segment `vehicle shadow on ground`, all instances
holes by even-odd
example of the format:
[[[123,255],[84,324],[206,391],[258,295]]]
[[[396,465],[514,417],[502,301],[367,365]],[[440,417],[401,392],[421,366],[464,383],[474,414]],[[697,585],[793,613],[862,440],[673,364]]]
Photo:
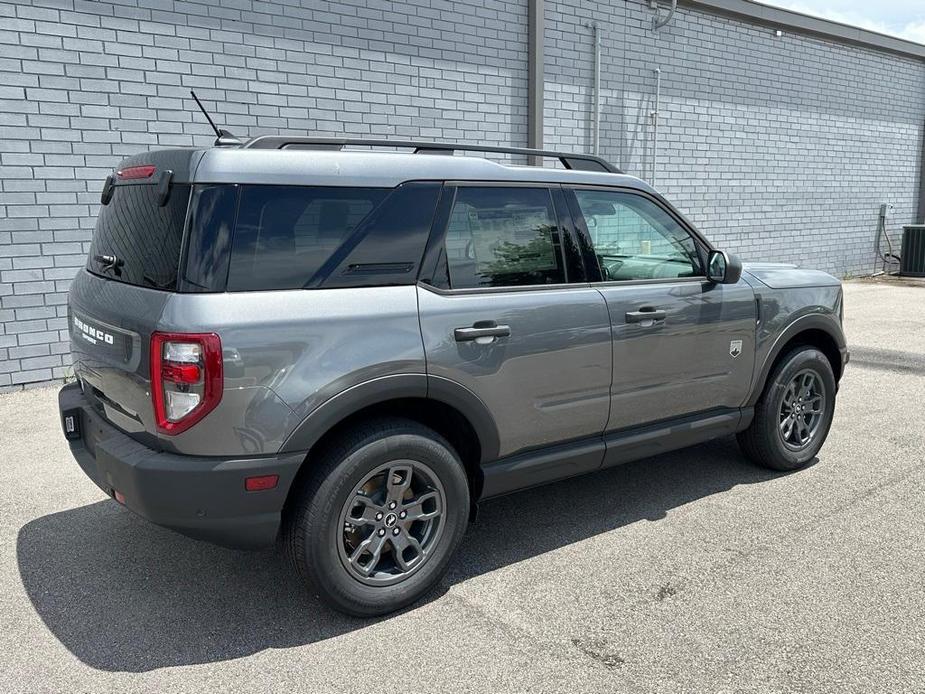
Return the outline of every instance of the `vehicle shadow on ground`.
[[[324,640],[377,622],[346,617],[327,608],[300,581],[278,553],[233,551],[191,540],[144,522],[109,500],[34,519],[20,530],[17,545],[19,568],[24,586],[38,614],[57,639],[84,663],[101,670],[139,672],[165,667],[230,660],[271,648],[285,648]],[[484,504],[445,580],[427,599],[436,600],[454,583],[641,520],[658,520],[672,509],[742,484],[762,482],[776,475],[746,463],[732,439],[723,440],[527,491]]]

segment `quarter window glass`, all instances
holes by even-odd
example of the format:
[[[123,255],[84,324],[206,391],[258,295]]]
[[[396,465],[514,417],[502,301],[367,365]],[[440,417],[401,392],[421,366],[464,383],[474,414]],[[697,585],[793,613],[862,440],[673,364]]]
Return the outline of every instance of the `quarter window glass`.
[[[183,291],[194,292],[224,291],[226,282],[234,221],[237,205],[238,186],[225,184],[195,186],[189,212],[187,255]]]
[[[487,286],[515,286],[563,283],[566,279],[551,197],[547,189],[519,187],[465,187],[458,188],[446,235],[446,251],[450,287],[467,288]]]
[[[696,244],[690,234],[663,209],[653,202],[639,195],[609,191],[575,190],[575,195],[589,231],[604,279],[611,281],[690,277],[703,275]]]
[[[386,197],[387,189],[277,186],[250,185],[242,188],[234,237],[227,289],[234,291],[301,288],[311,281],[322,266],[337,250],[359,224]]]

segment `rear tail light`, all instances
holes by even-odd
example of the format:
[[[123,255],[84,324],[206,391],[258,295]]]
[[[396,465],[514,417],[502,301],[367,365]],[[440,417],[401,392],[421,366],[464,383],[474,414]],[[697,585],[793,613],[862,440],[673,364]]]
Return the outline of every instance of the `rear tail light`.
[[[196,334],[156,333],[151,337],[151,367],[152,397],[158,430],[162,433],[172,435],[185,431],[198,422],[217,406],[221,399],[223,390],[223,369],[220,337],[214,333]]]

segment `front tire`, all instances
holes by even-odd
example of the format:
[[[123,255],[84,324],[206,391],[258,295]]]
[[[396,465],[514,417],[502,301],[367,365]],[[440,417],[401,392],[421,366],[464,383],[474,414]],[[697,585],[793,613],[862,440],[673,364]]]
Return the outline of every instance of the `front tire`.
[[[375,616],[401,609],[419,598],[441,579],[464,534],[469,512],[469,493],[465,470],[455,451],[439,434],[415,422],[402,419],[380,419],[351,429],[324,447],[318,456],[308,462],[312,470],[304,479],[284,522],[284,544],[299,573],[336,609],[355,616]]]
[[[822,352],[812,347],[802,346],[791,351],[781,360],[769,377],[765,390],[755,408],[754,418],[748,429],[738,434],[737,439],[742,450],[752,461],[764,467],[781,471],[792,471],[803,467],[815,458],[825,441],[833,418],[836,392],[836,383],[831,364]]]

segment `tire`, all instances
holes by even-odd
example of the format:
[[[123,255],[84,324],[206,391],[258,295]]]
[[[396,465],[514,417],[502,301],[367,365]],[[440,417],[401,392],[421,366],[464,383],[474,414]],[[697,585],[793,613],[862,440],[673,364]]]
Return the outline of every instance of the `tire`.
[[[761,397],[756,406],[753,420],[748,428],[736,436],[741,449],[756,464],[778,471],[792,471],[802,468],[815,458],[825,441],[833,418],[836,392],[836,383],[831,364],[822,352],[812,347],[802,346],[787,353],[770,375]],[[813,382],[813,389],[804,389],[803,384]],[[816,395],[822,395],[821,404],[817,404]],[[795,390],[791,390],[791,384],[796,384]]]
[[[383,615],[411,604],[433,587],[445,573],[466,529],[470,499],[465,468],[451,445],[437,433],[413,421],[395,418],[370,421],[349,430],[327,445],[309,463],[313,470],[301,480],[294,502],[285,514],[282,539],[287,553],[302,577],[308,580],[332,607],[348,614],[363,617]]]

